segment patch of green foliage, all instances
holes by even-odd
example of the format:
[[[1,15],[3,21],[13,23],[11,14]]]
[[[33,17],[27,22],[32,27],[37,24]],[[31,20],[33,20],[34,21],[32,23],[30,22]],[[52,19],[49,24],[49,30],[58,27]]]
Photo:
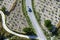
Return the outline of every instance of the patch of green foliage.
[[[49,29],[47,30],[52,30],[52,25],[50,20],[45,20],[44,23],[45,21],[44,25]]]
[[[34,29],[30,27],[26,27],[22,30],[28,35],[37,35],[34,33]]]
[[[1,10],[1,12],[2,10],[5,14],[6,8],[3,6]]]

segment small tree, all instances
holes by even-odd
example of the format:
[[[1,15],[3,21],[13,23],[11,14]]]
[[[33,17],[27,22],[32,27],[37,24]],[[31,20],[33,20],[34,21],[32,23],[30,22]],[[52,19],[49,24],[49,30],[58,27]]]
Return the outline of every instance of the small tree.
[[[57,31],[59,30],[55,27],[53,26],[55,25],[52,25],[50,20],[45,20],[45,25],[48,29],[51,33],[52,31],[52,35],[58,35]]]
[[[48,20],[43,21],[46,23],[43,24],[47,27],[51,26],[51,22],[52,21]]]
[[[5,12],[6,10],[7,9],[3,6],[1,10],[1,11]]]
[[[28,35],[37,35],[34,33],[34,29],[30,28],[31,27],[27,27],[22,30]]]
[[[52,25],[50,20],[45,20],[44,23],[45,21],[44,25],[50,30],[52,30]]]

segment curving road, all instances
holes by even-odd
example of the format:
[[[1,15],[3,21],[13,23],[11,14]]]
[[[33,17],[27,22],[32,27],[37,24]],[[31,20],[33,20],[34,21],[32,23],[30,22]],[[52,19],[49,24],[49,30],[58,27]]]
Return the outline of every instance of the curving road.
[[[33,25],[33,27],[34,27],[36,32],[39,39],[40,40],[47,40],[43,32],[36,19],[34,15],[34,13],[32,7],[32,2],[31,1],[33,0],[26,0],[26,7],[28,14],[29,17]],[[30,8],[30,12],[29,10]],[[31,12],[31,10],[32,10],[32,11]]]
[[[37,21],[34,15],[34,14],[31,4],[32,6],[31,1],[32,0],[26,0],[26,7],[28,13],[28,17],[29,16],[34,28],[35,28],[37,35],[39,39],[40,40],[47,40],[44,34]],[[0,13],[2,17],[2,24],[4,29],[8,32],[17,36],[27,38],[38,38],[34,36],[29,36],[16,33],[12,31],[6,26],[5,21],[5,16],[3,12],[1,10]],[[28,11],[29,9],[30,7],[32,10],[32,12],[30,12]]]
[[[6,26],[5,21],[5,16],[3,12],[1,10],[0,13],[2,17],[2,24],[4,29],[8,32],[17,36],[26,38],[30,38],[37,39],[37,37],[35,36],[29,36],[16,33],[12,31]]]

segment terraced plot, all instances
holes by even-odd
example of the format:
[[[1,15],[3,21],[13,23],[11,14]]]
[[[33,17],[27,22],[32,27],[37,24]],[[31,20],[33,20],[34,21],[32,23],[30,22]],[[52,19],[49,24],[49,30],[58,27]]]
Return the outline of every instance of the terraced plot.
[[[34,0],[34,7],[35,9],[40,15],[41,16],[40,21],[43,28],[48,31],[46,27],[44,25],[44,21],[47,20],[51,20],[52,24],[56,26],[58,23],[60,19],[60,15],[59,17],[60,13],[60,2],[59,2],[56,0]],[[60,40],[58,36],[58,39],[56,36],[57,39],[55,40]],[[59,35],[60,37],[60,34]]]
[[[17,0],[17,2],[16,6],[13,11],[11,11],[9,16],[6,16],[6,23],[8,28],[14,31],[21,33],[23,33],[22,29],[25,27],[29,27],[28,23],[27,23],[26,19],[23,14],[22,9],[22,0]]]
[[[44,20],[48,19],[51,20],[53,25],[56,25],[60,19],[59,14],[60,16],[59,12],[60,14],[60,6],[59,8],[60,2],[58,2],[55,0],[50,0],[52,1],[48,0],[49,1],[45,0],[35,0],[35,5],[36,11],[40,13],[41,17],[41,24],[43,25],[44,24]]]

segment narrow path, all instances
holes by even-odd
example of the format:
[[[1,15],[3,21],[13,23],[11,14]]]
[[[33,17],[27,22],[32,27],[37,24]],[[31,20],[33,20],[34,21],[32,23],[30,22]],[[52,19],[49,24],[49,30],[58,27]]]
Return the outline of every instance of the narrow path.
[[[36,32],[39,39],[40,40],[47,40],[43,32],[36,19],[34,15],[33,9],[32,8],[32,4],[31,0],[26,0],[26,7],[28,14],[29,17],[33,25],[33,27],[34,27]],[[30,8],[30,12],[29,10]],[[32,9],[32,13],[31,11]]]
[[[30,39],[29,38],[37,39],[37,37],[33,36],[29,36],[16,33],[12,31],[6,26],[5,21],[5,16],[3,12],[1,10],[0,13],[2,17],[2,25],[4,29],[8,32],[12,34],[20,37],[26,38]]]

